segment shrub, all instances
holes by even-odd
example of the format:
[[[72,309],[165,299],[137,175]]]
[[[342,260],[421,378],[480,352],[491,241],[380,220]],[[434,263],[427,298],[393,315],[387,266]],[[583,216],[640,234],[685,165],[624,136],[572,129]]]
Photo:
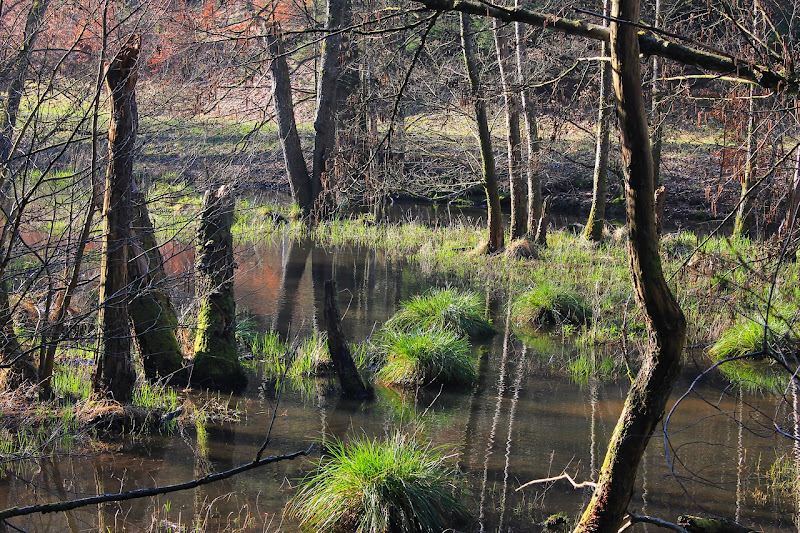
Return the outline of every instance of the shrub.
[[[345,531],[362,533],[393,532],[440,532],[467,518],[468,514],[465,508],[453,495],[453,468],[446,465],[447,457],[440,450],[421,444],[413,437],[397,432],[384,441],[359,438],[347,445],[335,441],[329,448],[330,458],[323,458],[317,465],[317,472],[306,479],[287,508],[287,514],[299,519],[303,528],[320,532]]]
[[[512,305],[512,320],[519,324],[547,325],[566,324],[582,325],[590,321],[593,313],[583,297],[571,290],[546,283],[543,283],[527,291],[519,296]]]
[[[497,331],[483,315],[485,304],[476,293],[468,292],[460,292],[451,288],[431,290],[422,295],[418,295],[401,304],[401,309],[391,318],[386,323],[384,328],[400,331],[409,331],[413,329],[427,329],[437,327],[444,329],[454,329],[458,334],[473,338],[488,337]]]
[[[454,332],[436,328],[423,330],[419,329],[408,332],[389,330],[384,332],[380,341],[381,348],[386,355],[386,363],[376,374],[377,382],[411,387],[439,383],[451,385],[470,385],[475,381],[477,374],[474,363],[469,357],[470,349],[468,341]]]

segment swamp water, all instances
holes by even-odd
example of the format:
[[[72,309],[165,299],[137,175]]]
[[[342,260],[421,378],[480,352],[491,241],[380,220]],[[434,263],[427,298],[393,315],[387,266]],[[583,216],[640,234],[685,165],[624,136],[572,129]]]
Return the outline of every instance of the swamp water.
[[[214,484],[158,497],[10,520],[15,526],[30,532],[128,531],[298,531],[297,523],[280,516],[300,479],[322,455],[326,439],[386,435],[412,420],[422,420],[422,435],[435,446],[446,445],[462,472],[461,497],[476,518],[472,531],[541,531],[539,524],[556,512],[564,512],[572,522],[591,496],[590,489],[574,490],[566,480],[514,490],[528,480],[558,475],[566,470],[578,481],[594,479],[629,386],[626,378],[608,384],[595,381],[580,385],[552,368],[562,368],[565,360],[576,355],[575,349],[555,337],[530,348],[505,328],[505,303],[488,299],[499,334],[472,351],[479,368],[479,383],[472,390],[457,392],[430,390],[407,393],[379,387],[375,401],[358,404],[341,400],[329,381],[307,381],[301,388],[289,385],[279,399],[276,419],[265,455],[291,453],[316,443],[310,457],[268,465]],[[792,452],[784,437],[772,437],[771,423],[759,413],[774,414],[776,399],[755,397],[732,398],[710,384],[702,384],[683,400],[670,419],[670,455],[674,468],[671,476],[661,436],[650,442],[630,508],[636,512],[675,521],[679,514],[723,514],[765,531],[793,531],[793,502],[773,496],[759,472],[764,472],[780,453]],[[267,433],[276,399],[274,383],[252,375],[246,392],[230,398],[242,417],[238,422],[191,427],[168,435],[141,436],[110,444],[115,453],[99,450],[80,456],[45,457],[6,471],[0,483],[0,507],[32,504],[181,482],[252,461]],[[239,309],[247,308],[262,330],[272,328],[290,336],[308,336],[321,316],[314,303],[321,301],[320,279],[336,278],[345,331],[351,341],[362,341],[394,313],[399,302],[449,281],[417,266],[388,261],[380,251],[347,247],[326,249],[286,240],[259,244],[239,252],[236,290]],[[689,364],[685,376],[675,389],[674,400],[689,388],[693,375]],[[753,427],[762,423],[757,434],[744,429],[732,419],[733,412]],[[654,526],[636,525],[637,530],[656,531]]]

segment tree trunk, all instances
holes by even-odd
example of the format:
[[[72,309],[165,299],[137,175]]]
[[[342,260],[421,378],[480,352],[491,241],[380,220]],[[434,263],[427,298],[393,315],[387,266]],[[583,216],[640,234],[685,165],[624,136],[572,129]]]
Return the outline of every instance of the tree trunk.
[[[308,216],[316,198],[304,156],[295,120],[290,75],[277,22],[273,22],[266,27],[268,49],[271,57],[270,72],[272,80],[275,111],[278,125],[280,140],[293,200],[300,208],[304,216]]]
[[[13,144],[12,139],[21,100],[25,85],[25,79],[36,40],[43,24],[45,14],[50,0],[33,0],[27,16],[22,43],[13,60],[10,68],[11,78],[7,88],[5,102],[0,102],[0,135],[4,144],[8,144],[9,149]],[[3,165],[11,155],[9,151],[3,159]]]
[[[660,180],[660,175],[663,129],[663,121],[664,119],[662,110],[664,97],[661,80],[662,70],[662,62],[660,56],[653,56],[652,63],[651,104],[651,121],[653,125],[651,138],[652,152],[654,168],[654,182],[657,186]],[[661,0],[656,0],[654,10],[654,28],[663,28]]]
[[[37,373],[30,355],[22,353],[19,341],[16,336],[8,296],[8,281],[4,278],[0,283],[0,355],[2,359],[2,365],[10,365],[0,371],[0,391],[8,391],[13,390],[25,384],[33,385],[38,382]]]
[[[314,121],[315,137],[311,183],[312,200],[316,200],[323,188],[324,175],[331,170],[330,163],[330,157],[333,151],[336,137],[337,90],[342,70],[341,64],[342,60],[340,51],[342,43],[342,35],[338,32],[349,8],[349,0],[326,0],[326,18],[325,29],[327,33],[323,43],[321,58],[321,72],[318,80],[317,93],[317,102]]]
[[[470,94],[478,128],[478,134],[482,161],[483,183],[487,199],[487,217],[488,233],[487,252],[492,253],[502,250],[504,246],[504,234],[494,156],[483,88],[481,84],[475,59],[474,46],[470,16],[462,12],[461,17],[461,35],[462,49],[470,85]]]
[[[158,247],[152,223],[150,219],[144,195],[137,191],[133,196],[133,210],[128,270],[134,293],[128,307],[128,311],[134,330],[136,341],[146,377],[151,380],[163,378],[174,378],[183,366],[183,356],[175,332],[178,323],[177,315],[166,288],[163,284],[166,278],[162,256]]]
[[[139,35],[132,35],[122,49],[111,61],[106,72],[106,81],[112,106],[108,133],[109,155],[103,211],[103,237],[99,297],[100,348],[97,367],[93,381],[93,389],[123,403],[131,401],[136,375],[131,356],[130,328],[127,311],[128,293],[128,274],[127,267],[131,205],[133,159],[138,125],[138,117],[135,94],[136,70],[140,44]]]
[[[596,131],[596,147],[593,180],[593,193],[590,213],[584,233],[586,239],[592,241],[598,241],[602,240],[605,221],[605,214],[607,194],[607,183],[609,152],[609,141],[611,108],[608,98],[611,93],[611,78],[610,65],[609,61],[601,60],[600,67],[599,100],[598,119]],[[608,57],[608,43],[603,42],[601,46],[601,57]],[[604,12],[608,13],[609,0],[604,0]]]
[[[739,205],[734,223],[733,238],[754,237],[755,223],[755,214],[753,210],[756,192],[755,188],[756,160],[757,153],[755,137],[756,121],[756,110],[755,87],[750,84],[749,91],[748,118],[746,146],[746,160],[744,172],[741,181],[741,191]],[[757,17],[759,13],[758,2],[754,0],[753,5],[753,34],[757,39],[759,36]]]
[[[527,211],[524,200],[523,182],[521,174],[522,162],[522,153],[520,127],[520,96],[518,88],[511,86],[518,70],[514,66],[514,56],[503,27],[494,19],[493,28],[501,82],[504,96],[506,116],[509,179],[511,202],[511,219],[510,236],[512,240],[524,237],[527,232]]]
[[[791,232],[797,230],[795,225],[798,211],[798,206],[800,206],[800,148],[798,146],[795,163],[795,169],[789,194],[789,198],[786,217],[779,228],[778,234],[779,238],[785,238],[789,236]]]
[[[636,298],[644,312],[648,335],[648,343],[643,354],[643,364],[628,394],[624,407],[612,436],[596,489],[575,531],[616,532],[622,523],[634,486],[637,470],[650,437],[663,414],[667,400],[680,371],[686,328],[685,318],[663,275],[655,226],[653,164],[641,83],[641,72],[636,25],[614,22],[618,20],[637,22],[639,15],[639,0],[614,0],[611,15],[611,56],[624,166],[629,240],[629,262]]]
[[[354,398],[364,399],[373,395],[365,386],[353,361],[342,327],[335,280],[328,279],[324,283],[324,316],[326,320],[328,349],[335,368],[344,396]]]
[[[531,91],[525,87],[525,78],[523,66],[525,61],[526,44],[525,37],[526,28],[521,22],[516,22],[515,27],[517,82],[519,89],[527,133],[526,152],[527,157],[526,172],[528,195],[527,232],[530,239],[537,240],[536,232],[542,215],[542,198],[539,153],[541,149],[536,112]],[[515,7],[520,8],[520,0],[515,0]]]
[[[229,187],[223,186],[214,192],[207,190],[204,196],[198,238],[199,243],[196,258],[196,290],[200,300],[195,341],[194,365],[191,374],[191,381],[205,387],[217,389],[240,390],[246,386],[246,377],[239,362],[235,334],[236,327],[233,276],[234,271],[233,242],[231,231],[234,212],[233,197]]]

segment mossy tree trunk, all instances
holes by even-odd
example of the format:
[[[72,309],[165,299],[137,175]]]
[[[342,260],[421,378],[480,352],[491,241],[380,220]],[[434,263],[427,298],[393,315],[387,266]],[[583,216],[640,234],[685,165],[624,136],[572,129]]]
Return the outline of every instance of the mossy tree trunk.
[[[328,349],[342,389],[343,395],[347,397],[364,399],[371,396],[371,392],[366,388],[360,376],[357,368],[352,358],[342,327],[335,280],[327,279],[324,284],[324,314],[327,332]]]
[[[611,68],[613,72],[625,175],[625,185],[629,239],[629,263],[637,301],[644,311],[648,335],[648,342],[643,355],[643,364],[631,388],[612,436],[593,496],[577,526],[576,531],[616,532],[622,524],[634,487],[637,471],[649,439],[662,416],[668,397],[680,373],[681,357],[685,341],[686,320],[663,275],[655,226],[653,163],[641,84],[641,70],[636,25],[614,22],[618,20],[637,22],[639,18],[639,0],[614,0],[611,15]]]
[[[511,200],[511,217],[510,236],[512,240],[524,237],[528,231],[527,222],[527,213],[522,176],[522,147],[520,127],[520,97],[519,90],[513,82],[518,74],[514,64],[515,58],[511,48],[505,26],[500,23],[497,19],[493,19],[496,50],[505,104],[507,137],[509,184]]]
[[[461,12],[461,37],[462,49],[470,85],[470,94],[478,129],[478,133],[482,163],[483,183],[487,199],[488,213],[487,219],[488,233],[487,252],[492,253],[502,250],[504,246],[504,236],[495,162],[483,89],[475,59],[473,31],[471,25],[470,15]]]
[[[167,289],[164,285],[166,278],[162,256],[157,244],[153,226],[148,212],[144,195],[138,191],[133,194],[132,220],[128,270],[132,285],[133,296],[128,305],[128,311],[135,334],[135,340],[142,362],[146,378],[155,380],[166,377],[176,377],[183,366],[183,356],[175,332],[178,323],[177,314],[172,303]]]
[[[664,117],[663,108],[663,104],[664,96],[661,77],[662,75],[662,59],[658,56],[653,56],[652,61],[651,102],[651,122],[653,125],[651,138],[652,152],[654,167],[654,181],[657,185],[660,180],[660,176],[663,130]],[[662,11],[662,0],[655,0],[654,13],[654,28],[663,28]]]
[[[611,91],[611,78],[610,65],[608,61],[602,60],[600,64],[599,99],[598,120],[596,130],[596,141],[595,160],[593,176],[593,193],[590,213],[583,236],[589,241],[602,241],[605,220],[605,214],[607,195],[607,179],[609,155],[610,119],[611,107],[608,101]],[[608,43],[601,42],[601,57],[608,57]],[[609,0],[604,0],[604,12],[608,12]]]
[[[231,231],[234,213],[233,196],[229,187],[224,186],[215,191],[206,191],[203,201],[198,238],[199,243],[196,258],[196,291],[200,300],[194,349],[194,364],[191,373],[192,382],[209,388],[232,390],[240,390],[246,386],[246,377],[239,361],[235,333],[236,328],[233,277],[234,272],[233,243]]]
[[[131,356],[131,341],[127,307],[129,288],[129,281],[127,269],[134,151],[138,126],[138,117],[135,94],[136,70],[140,44],[139,35],[132,35],[120,51],[112,60],[106,70],[106,82],[112,106],[108,133],[109,155],[103,211],[103,234],[99,298],[100,349],[93,384],[94,390],[124,403],[131,402],[136,375]]]

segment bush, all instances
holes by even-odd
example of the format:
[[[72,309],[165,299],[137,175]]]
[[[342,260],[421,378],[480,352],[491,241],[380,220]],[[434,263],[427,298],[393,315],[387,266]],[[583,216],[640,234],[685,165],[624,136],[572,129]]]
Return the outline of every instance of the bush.
[[[435,328],[423,330],[419,329],[408,332],[391,330],[384,331],[380,343],[380,348],[385,353],[386,363],[376,374],[376,380],[381,383],[412,387],[440,383],[450,385],[471,385],[477,377],[475,366],[469,356],[470,348],[468,341],[454,332]]]
[[[512,320],[519,324],[547,325],[568,324],[581,325],[591,321],[592,312],[582,296],[566,288],[545,283],[537,286],[520,295],[512,305]]]
[[[465,508],[452,494],[454,488],[452,481],[454,470],[446,464],[447,457],[441,451],[421,444],[412,437],[397,432],[392,436],[382,441],[359,438],[347,445],[337,441],[329,447],[330,458],[321,460],[317,465],[317,473],[307,478],[287,508],[287,514],[299,519],[304,529],[322,532],[344,531],[361,533],[394,532],[439,532],[452,528],[455,523],[466,519],[468,514]]]
[[[400,331],[409,331],[415,329],[427,329],[437,327],[443,329],[454,329],[458,334],[472,338],[480,338],[493,335],[496,331],[489,321],[483,316],[485,305],[481,298],[475,293],[469,292],[460,292],[451,288],[431,290],[422,295],[414,296],[411,300],[401,303],[401,309],[391,318],[386,323],[384,328]]]

